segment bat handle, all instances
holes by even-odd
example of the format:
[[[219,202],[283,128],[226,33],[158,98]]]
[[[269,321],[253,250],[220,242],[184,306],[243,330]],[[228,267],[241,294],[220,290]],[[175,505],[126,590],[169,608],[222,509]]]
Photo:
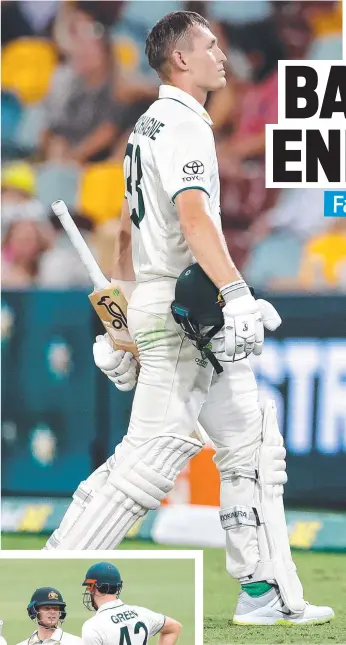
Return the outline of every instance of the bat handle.
[[[57,200],[53,202],[51,206],[53,211],[57,217],[61,218],[64,214],[68,214],[68,210],[66,205],[64,201],[60,200]]]
[[[100,290],[109,286],[109,282],[102,272],[71,216],[65,203],[61,200],[57,200],[52,203],[51,207],[55,215],[57,216],[79,255],[81,260],[86,268],[93,283],[96,290]]]

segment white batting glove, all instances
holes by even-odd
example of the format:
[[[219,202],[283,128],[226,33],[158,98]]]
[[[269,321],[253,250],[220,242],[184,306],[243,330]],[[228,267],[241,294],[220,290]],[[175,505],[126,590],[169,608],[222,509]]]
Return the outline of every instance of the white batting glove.
[[[243,280],[228,284],[219,290],[225,303],[222,310],[225,323],[225,353],[234,361],[242,360],[251,354],[258,355],[262,353],[264,338],[264,329],[261,311],[258,304],[255,299],[251,294],[250,290]]]
[[[244,280],[229,284],[219,290],[226,304],[222,309],[225,322],[225,353],[234,361],[242,360],[251,354],[258,355],[262,353],[264,338],[264,326],[270,330],[275,330],[281,323],[281,319],[278,313],[270,303],[264,300],[256,300],[251,294],[250,290]]]
[[[256,300],[259,307],[260,311],[262,315],[263,323],[265,328],[271,331],[275,331],[281,324],[282,320],[279,314],[273,305],[267,301],[263,299]]]
[[[95,364],[115,385],[121,391],[129,391],[133,389],[137,381],[137,362],[132,353],[121,350],[114,350],[107,333],[103,336],[97,336],[93,348],[93,353]]]

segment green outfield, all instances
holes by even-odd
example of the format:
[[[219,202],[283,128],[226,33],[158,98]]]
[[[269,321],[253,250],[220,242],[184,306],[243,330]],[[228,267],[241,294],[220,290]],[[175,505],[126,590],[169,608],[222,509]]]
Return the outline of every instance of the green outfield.
[[[336,618],[329,624],[312,627],[289,627],[281,626],[265,628],[249,627],[240,627],[231,624],[231,617],[236,603],[239,585],[225,573],[225,556],[223,550],[207,549],[204,552],[204,587],[205,645],[248,644],[296,644],[323,644],[331,643],[335,645],[346,644],[346,554],[319,553],[309,552],[295,552],[294,557],[304,588],[304,593],[307,600],[314,604],[329,605],[335,609]]]
[[[294,557],[304,586],[305,596],[311,603],[331,605],[335,609],[336,617],[330,624],[313,627],[284,627],[256,628],[233,626],[231,620],[240,586],[225,573],[225,555],[222,549],[204,549],[204,585],[205,645],[230,645],[234,643],[266,645],[281,644],[322,644],[332,643],[336,645],[346,644],[346,554],[320,553],[296,551]],[[46,538],[31,536],[4,536],[2,547],[6,549],[41,549]],[[128,540],[122,544],[121,549],[143,549],[172,548],[158,546],[149,542]]]
[[[41,586],[54,586],[61,591],[66,602],[68,615],[63,628],[73,634],[80,635],[83,622],[93,615],[82,605],[82,590],[81,583],[88,567],[97,560],[91,558],[75,560],[39,560],[31,559],[12,560],[0,559],[0,616],[4,621],[3,633],[9,645],[13,645],[29,637],[36,626],[28,617],[26,607],[35,588]],[[190,645],[194,643],[194,560],[119,560],[108,558],[119,567],[124,583],[123,598],[127,603],[145,606],[155,611],[169,615],[180,621],[183,626],[180,641],[181,645]],[[158,636],[150,641],[156,643]]]

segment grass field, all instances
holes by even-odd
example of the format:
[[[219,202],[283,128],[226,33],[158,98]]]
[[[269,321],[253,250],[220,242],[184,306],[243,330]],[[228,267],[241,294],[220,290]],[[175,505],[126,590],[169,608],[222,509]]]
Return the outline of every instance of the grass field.
[[[330,605],[335,609],[336,617],[330,624],[313,627],[296,627],[244,628],[232,625],[232,617],[239,589],[238,583],[230,578],[225,571],[225,555],[222,549],[204,549],[204,591],[205,645],[257,644],[261,645],[285,644],[298,645],[323,644],[346,645],[346,554],[295,552],[294,557],[304,588],[305,596],[311,603]],[[45,540],[35,536],[22,536],[3,536],[2,549],[41,549]],[[157,545],[138,541],[125,541],[120,548],[127,549],[158,549]]]
[[[231,624],[232,615],[236,602],[239,589],[238,584],[225,573],[225,557],[222,550],[212,549],[205,549],[204,554],[204,593],[205,645],[240,643],[244,644],[324,644],[331,643],[335,645],[346,644],[346,554],[342,554],[303,552],[295,552],[294,557],[304,588],[305,597],[310,603],[332,606],[336,615],[335,620],[328,624],[312,627],[296,627],[274,626],[269,628],[247,627],[242,627]]]
[[[4,635],[9,645],[13,645],[29,637],[36,628],[34,623],[28,617],[26,609],[33,591],[40,586],[54,586],[60,590],[67,604],[67,618],[64,624],[64,630],[80,636],[82,624],[92,615],[82,604],[82,583],[87,569],[96,559],[87,560],[32,560],[28,559],[14,560],[0,559],[0,616],[4,621]],[[194,641],[194,560],[122,560],[117,562],[113,556],[108,559],[114,562],[119,568],[124,581],[123,600],[128,603],[147,607],[155,611],[169,615],[180,621],[183,626],[180,641],[181,645],[192,645]],[[150,642],[157,643],[158,637],[154,637]]]

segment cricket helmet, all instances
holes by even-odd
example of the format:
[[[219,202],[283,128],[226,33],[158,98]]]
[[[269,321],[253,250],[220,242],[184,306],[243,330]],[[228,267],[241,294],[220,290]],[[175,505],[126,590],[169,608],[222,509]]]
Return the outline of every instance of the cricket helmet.
[[[30,602],[27,608],[28,615],[32,620],[36,620],[40,626],[47,628],[48,627],[40,623],[39,618],[39,609],[43,606],[48,606],[57,607],[60,609],[60,613],[58,621],[62,623],[65,619],[67,614],[66,611],[66,605],[60,592],[56,589],[52,587],[42,587],[37,589],[33,594]]]
[[[81,585],[89,588],[83,593],[83,604],[91,611],[97,608],[93,598],[96,588],[100,593],[107,594],[113,594],[119,596],[121,592],[123,584],[120,573],[116,566],[108,562],[100,562],[90,567],[86,573],[84,581]]]
[[[210,339],[223,328],[224,324],[222,309],[225,303],[218,289],[199,265],[195,263],[186,268],[178,277],[175,290],[175,299],[172,304],[171,308],[174,319],[182,328],[187,337],[194,343],[198,350],[203,352],[218,373],[222,373],[223,369],[210,348]]]
[[[178,277],[175,290],[175,299],[171,305],[171,309],[175,322],[180,325],[186,335],[211,363],[218,375],[223,369],[219,362],[228,362],[232,359],[225,354],[224,350],[218,351],[212,351],[210,340],[224,327],[224,320],[222,309],[226,304],[218,289],[198,264],[194,263],[185,269]],[[254,295],[253,287],[249,287],[251,294]]]

